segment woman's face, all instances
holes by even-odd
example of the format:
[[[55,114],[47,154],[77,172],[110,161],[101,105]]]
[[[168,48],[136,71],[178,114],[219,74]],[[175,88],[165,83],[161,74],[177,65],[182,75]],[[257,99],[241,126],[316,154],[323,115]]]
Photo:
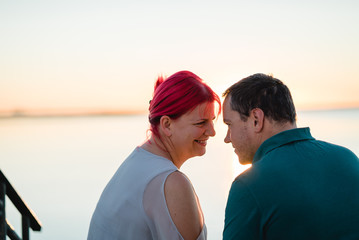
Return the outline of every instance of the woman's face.
[[[170,140],[174,153],[177,158],[185,160],[192,157],[197,156],[201,156],[205,154],[207,141],[209,138],[215,136],[214,124],[213,123],[215,116],[214,103],[210,103],[206,102],[197,106],[194,110],[187,113],[183,115],[179,118],[171,121],[171,133]]]

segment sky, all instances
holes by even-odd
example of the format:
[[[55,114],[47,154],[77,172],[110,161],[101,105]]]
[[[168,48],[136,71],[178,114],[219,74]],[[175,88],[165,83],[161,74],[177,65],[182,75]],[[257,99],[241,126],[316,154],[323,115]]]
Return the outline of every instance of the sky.
[[[98,109],[113,111],[146,111],[152,95],[154,83],[158,75],[168,76],[180,70],[189,70],[201,77],[219,94],[235,82],[254,73],[266,73],[282,80],[291,90],[297,109],[359,107],[359,1],[353,0],[252,1],[199,1],[193,0],[169,1],[110,0],[96,1],[74,0],[49,1],[45,0],[21,1],[0,0],[0,111],[26,110],[37,111],[62,110],[71,111]]]

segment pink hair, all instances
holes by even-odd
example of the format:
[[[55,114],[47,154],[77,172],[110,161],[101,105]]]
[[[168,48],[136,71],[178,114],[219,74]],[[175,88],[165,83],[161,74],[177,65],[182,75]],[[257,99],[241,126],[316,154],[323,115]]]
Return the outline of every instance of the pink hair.
[[[216,101],[219,105],[219,109],[218,114],[220,111],[221,105],[219,96],[206,84],[203,81],[203,80],[193,73],[189,71],[179,71],[166,79],[160,75],[155,84],[153,98],[150,102],[149,111],[149,121],[151,125],[150,129],[154,135],[159,137],[158,126],[161,116],[168,116],[172,119],[176,119],[188,112],[192,110],[199,105],[206,102],[211,103]]]

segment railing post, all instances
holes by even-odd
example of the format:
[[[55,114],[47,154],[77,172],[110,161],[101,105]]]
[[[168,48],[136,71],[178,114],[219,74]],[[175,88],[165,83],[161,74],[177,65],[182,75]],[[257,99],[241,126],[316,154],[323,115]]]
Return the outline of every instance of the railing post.
[[[35,231],[41,231],[41,224],[35,215],[31,210],[21,198],[4,175],[0,169],[0,240],[6,240],[7,233],[12,240],[20,240],[20,239],[9,223],[6,221],[5,200],[5,196],[8,196],[9,200],[13,203],[17,210],[21,213],[22,219],[22,240],[29,240],[30,236],[30,228]]]
[[[6,184],[4,181],[0,181],[0,240],[6,240],[7,230],[6,216],[5,207],[5,202],[6,188]]]
[[[29,235],[30,221],[29,217],[25,215],[22,215],[22,240],[29,240]]]

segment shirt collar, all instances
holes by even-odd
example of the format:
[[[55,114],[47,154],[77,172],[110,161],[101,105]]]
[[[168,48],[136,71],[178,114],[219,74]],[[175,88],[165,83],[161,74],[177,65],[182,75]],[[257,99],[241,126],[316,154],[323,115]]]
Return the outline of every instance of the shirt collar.
[[[307,128],[297,128],[289,130],[284,131],[277,134],[264,141],[260,146],[256,152],[253,161],[253,163],[258,161],[262,159],[266,154],[274,149],[284,145],[287,144],[297,141],[308,140],[314,140],[314,139],[311,135],[310,130],[307,126]]]

